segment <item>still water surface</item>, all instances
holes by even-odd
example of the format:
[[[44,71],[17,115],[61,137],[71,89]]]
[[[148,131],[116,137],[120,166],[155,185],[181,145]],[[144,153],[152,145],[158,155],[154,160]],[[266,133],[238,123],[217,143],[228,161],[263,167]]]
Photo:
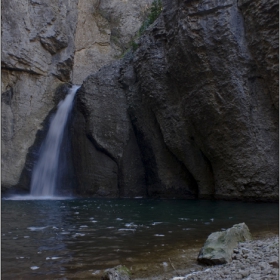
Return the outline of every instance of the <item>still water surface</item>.
[[[99,271],[120,264],[124,264],[132,267],[139,263],[162,263],[158,266],[163,268],[168,265],[168,253],[175,249],[183,249],[202,244],[210,233],[230,227],[236,223],[245,222],[253,234],[263,231],[278,232],[279,213],[278,204],[188,200],[155,200],[133,199],[71,199],[67,200],[27,200],[23,201],[3,200],[1,205],[2,215],[2,273],[2,279],[93,279],[94,275],[98,276]]]

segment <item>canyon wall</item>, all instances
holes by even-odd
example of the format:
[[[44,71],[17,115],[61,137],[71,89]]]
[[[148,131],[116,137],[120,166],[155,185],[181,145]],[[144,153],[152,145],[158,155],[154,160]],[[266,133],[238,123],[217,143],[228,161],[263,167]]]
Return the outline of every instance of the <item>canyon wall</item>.
[[[2,58],[1,62],[2,76],[1,93],[2,140],[2,156],[1,160],[2,180],[2,191],[6,190],[13,186],[18,185],[22,188],[29,189],[30,175],[37,157],[38,151],[52,114],[54,112],[60,96],[57,88],[69,82],[81,84],[84,78],[109,62],[117,59],[129,46],[131,40],[135,35],[142,23],[145,12],[152,0],[138,1],[130,1],[116,0],[112,1],[102,0],[75,0],[71,1],[15,0],[8,1],[4,0],[2,4]]]
[[[2,182],[2,190],[18,184],[21,173],[24,167],[28,150],[34,143],[37,131],[41,129],[44,120],[55,105],[54,96],[55,89],[61,84],[70,81],[75,48],[74,37],[77,19],[77,7],[78,1],[56,1],[28,0],[18,1],[2,0],[2,59],[1,63],[2,71],[1,85],[2,89],[2,105],[1,109],[2,125],[2,155],[1,160]]]
[[[198,0],[184,1],[164,0],[162,13],[140,38],[136,34],[143,21],[146,9],[153,1],[98,0],[62,1],[57,5],[51,1],[13,1],[2,2],[2,190],[16,185],[28,189],[28,179],[20,179],[24,169],[31,173],[34,162],[31,155],[35,150],[44,126],[59,100],[59,86],[71,81],[82,85],[77,95],[71,130],[74,174],[77,181],[76,192],[80,194],[103,197],[130,197],[137,196],[191,198],[278,200],[279,143],[278,138],[279,108],[278,97],[279,75],[278,51],[279,27],[278,2],[274,0],[226,0],[220,1]]]
[[[162,14],[146,33],[135,42],[138,46],[136,50],[126,55],[124,59],[107,66],[85,80],[79,93],[77,106],[79,113],[78,118],[84,123],[75,134],[83,135],[91,149],[103,154],[114,167],[100,174],[94,165],[89,165],[93,160],[94,155],[77,152],[79,163],[88,167],[88,174],[77,173],[83,187],[92,191],[92,182],[86,182],[87,174],[109,180],[107,173],[116,174],[113,180],[115,191],[127,189],[129,185],[122,178],[121,174],[131,166],[132,161],[138,161],[139,155],[137,148],[130,152],[130,158],[125,158],[129,135],[134,135],[140,152],[142,168],[130,173],[132,177],[139,178],[144,170],[146,195],[156,197],[212,197],[222,199],[278,200],[278,19],[278,1],[238,1],[234,0],[218,1],[177,1],[165,0]],[[137,196],[139,189],[133,190]]]
[[[73,70],[73,78],[72,80],[74,84],[81,84],[86,77],[100,69],[103,66],[121,57],[124,52],[130,47],[130,44],[136,35],[141,25],[152,0],[144,0],[140,1],[136,0],[80,0],[78,6],[78,18],[77,29],[75,35],[75,52]]]

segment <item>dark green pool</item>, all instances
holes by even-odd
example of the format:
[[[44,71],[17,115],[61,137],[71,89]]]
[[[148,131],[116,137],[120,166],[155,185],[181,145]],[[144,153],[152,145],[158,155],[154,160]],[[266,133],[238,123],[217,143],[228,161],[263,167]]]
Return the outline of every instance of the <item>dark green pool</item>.
[[[156,260],[175,248],[187,248],[204,241],[210,233],[230,227],[236,223],[245,222],[253,234],[263,231],[278,232],[279,215],[278,204],[268,203],[252,203],[213,201],[183,200],[106,199],[73,199],[71,200],[55,200],[43,201],[25,200],[21,201],[7,200],[2,200],[2,279],[88,279],[88,275],[95,275],[100,270],[120,264],[125,264],[134,259],[144,261]]]

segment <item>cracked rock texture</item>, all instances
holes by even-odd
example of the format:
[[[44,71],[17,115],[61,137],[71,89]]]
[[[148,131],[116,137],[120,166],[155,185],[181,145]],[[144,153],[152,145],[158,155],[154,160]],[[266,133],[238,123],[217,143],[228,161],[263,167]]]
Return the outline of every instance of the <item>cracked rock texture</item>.
[[[125,158],[129,135],[134,135],[137,141],[131,146],[139,147],[141,160],[136,164],[143,167],[130,172],[133,178],[144,176],[146,184],[146,194],[150,196],[171,197],[212,197],[226,199],[278,200],[278,15],[278,2],[274,0],[239,1],[235,0],[217,1],[177,1],[165,0],[163,12],[156,21],[137,42],[139,48],[133,53],[129,53],[120,61],[107,66],[85,80],[78,95],[77,120],[83,122],[83,126],[78,127],[79,135],[95,152],[92,153],[77,151],[76,166],[91,163],[88,173],[103,180],[111,180],[109,174],[116,176],[110,182],[114,187],[115,193],[128,188],[122,175],[124,169],[129,170],[132,160],[137,160],[139,156],[137,148],[133,148],[129,158]],[[100,173],[97,165],[93,163],[96,152],[102,153],[108,162],[106,171]],[[85,182],[87,173],[76,172],[79,180]],[[85,189],[95,189],[89,181],[84,185]],[[97,189],[93,193],[98,194]]]
[[[141,0],[143,1],[133,0],[126,1],[120,0],[80,0],[78,6],[79,11],[77,29],[75,39],[75,55],[73,73],[73,83],[77,84],[81,84],[88,75],[95,72],[105,65],[120,57],[125,50],[129,47],[132,40],[142,24],[145,12],[153,0]]]
[[[63,83],[70,81],[70,77],[74,56],[74,35],[77,19],[77,0],[70,1],[54,0],[45,1],[41,0],[27,0],[19,1],[2,0],[2,7],[2,82],[2,108],[1,112],[2,122],[2,162],[1,166],[2,174],[2,190],[18,184],[20,175],[23,169],[28,151],[34,142],[38,130],[42,128],[43,121],[55,105],[53,98],[56,87]]]
[[[42,140],[41,133],[47,125],[50,115],[57,103],[55,93],[57,88],[64,83],[70,82],[81,84],[84,78],[94,72],[107,63],[114,60],[125,51],[141,25],[145,11],[152,0],[138,1],[108,0],[75,0],[71,1],[37,0],[2,0],[2,90],[2,191],[16,185],[28,189],[28,180],[21,180],[22,170],[26,170],[30,177],[36,152]]]
[[[2,0],[2,190],[16,185],[29,189],[28,180],[19,181],[24,167],[31,173],[33,164],[31,155],[41,138],[57,102],[56,89],[67,82],[83,83],[77,97],[72,128],[74,168],[79,193],[100,196],[139,196],[193,198],[214,197],[218,199],[278,200],[278,118],[278,47],[279,27],[278,2],[274,0],[194,0],[186,1],[163,0],[163,13],[136,42],[138,46],[133,52],[126,53],[123,59],[114,62],[128,47],[141,25],[146,8],[152,1],[97,0],[49,1],[35,0]]]

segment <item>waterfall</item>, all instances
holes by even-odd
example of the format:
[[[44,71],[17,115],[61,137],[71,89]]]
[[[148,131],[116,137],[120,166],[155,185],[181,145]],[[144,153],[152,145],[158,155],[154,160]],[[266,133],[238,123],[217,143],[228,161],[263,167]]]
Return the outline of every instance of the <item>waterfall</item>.
[[[68,118],[72,108],[74,98],[79,86],[73,85],[69,90],[69,92],[64,100],[60,101],[57,111],[55,115],[50,124],[49,130],[40,150],[39,159],[34,169],[32,174],[31,185],[31,196],[42,197],[53,197],[55,193],[56,184],[58,172],[59,160],[61,145]]]

